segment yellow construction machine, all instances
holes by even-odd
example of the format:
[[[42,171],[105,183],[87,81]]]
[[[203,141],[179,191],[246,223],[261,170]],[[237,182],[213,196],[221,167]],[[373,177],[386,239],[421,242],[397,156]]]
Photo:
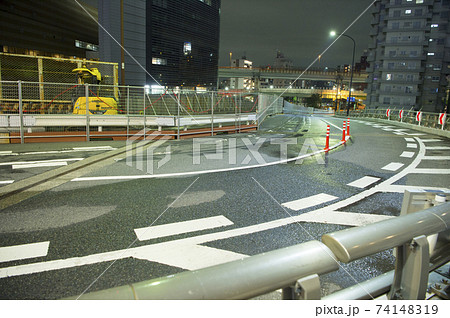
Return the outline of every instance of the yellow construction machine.
[[[97,68],[92,68],[82,67],[71,70],[76,73],[78,77],[80,84],[95,84],[95,86],[90,86],[88,101],[89,105],[88,107],[89,111],[89,114],[95,114],[114,115],[118,114],[117,107],[117,102],[115,98],[111,97],[101,97],[99,92],[100,90],[98,85],[102,82],[102,76],[100,72]],[[86,98],[83,91],[77,96],[79,96],[74,103],[73,114],[86,114]]]

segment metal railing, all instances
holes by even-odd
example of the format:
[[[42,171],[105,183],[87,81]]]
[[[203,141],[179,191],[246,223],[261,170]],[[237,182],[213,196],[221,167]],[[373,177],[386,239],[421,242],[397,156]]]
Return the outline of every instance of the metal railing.
[[[351,228],[322,236],[322,242],[312,241],[286,248],[199,270],[172,275],[165,277],[87,294],[72,299],[247,299],[283,288],[283,299],[320,299],[320,283],[318,275],[338,270],[338,261],[347,263],[360,258],[396,247],[396,264],[394,273],[390,272],[367,282],[363,282],[356,287],[336,292],[337,296],[329,295],[327,299],[341,299],[345,297],[370,299],[389,291],[388,299],[424,299],[430,269],[438,264],[444,264],[450,260],[450,203],[443,203],[422,211],[409,214],[361,227]],[[430,252],[427,236],[440,233],[440,237],[434,254]]]
[[[80,141],[95,138],[128,138],[143,130],[145,135],[150,134],[152,129],[176,138],[193,133],[212,134],[223,132],[238,132],[256,128],[258,123],[269,115],[282,112],[283,99],[279,97],[261,93],[203,92],[159,89],[156,91],[146,87],[58,83],[0,81],[0,141],[15,142],[23,142],[32,138],[44,141],[50,138],[74,138]],[[187,128],[195,128],[196,131],[187,132]],[[90,110],[86,112],[86,103]]]
[[[449,120],[450,122],[450,116],[445,116],[444,125],[440,124],[440,116],[442,116],[442,113],[436,113],[408,110],[388,108],[367,108],[363,110],[353,110],[348,113],[352,117],[362,117],[383,119],[387,119],[398,122],[411,124],[424,127],[446,130],[450,130]],[[335,114],[340,115],[346,116],[346,111],[342,111]]]

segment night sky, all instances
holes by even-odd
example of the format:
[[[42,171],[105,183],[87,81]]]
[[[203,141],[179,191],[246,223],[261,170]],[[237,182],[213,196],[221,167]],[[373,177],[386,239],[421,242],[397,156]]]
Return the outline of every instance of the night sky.
[[[253,66],[269,65],[273,63],[277,50],[283,51],[284,55],[292,60],[295,66],[307,66],[334,40],[328,35],[331,30],[341,32],[349,25],[371,4],[374,0],[222,0],[221,11],[220,66],[230,66],[230,50],[233,54],[233,58],[240,58],[245,54],[247,58],[253,62]],[[341,37],[327,52],[313,67],[335,67],[341,64],[351,64],[352,42],[349,38]],[[358,62],[361,55],[368,45],[372,17],[370,8],[346,33],[356,40],[356,49],[355,60]]]

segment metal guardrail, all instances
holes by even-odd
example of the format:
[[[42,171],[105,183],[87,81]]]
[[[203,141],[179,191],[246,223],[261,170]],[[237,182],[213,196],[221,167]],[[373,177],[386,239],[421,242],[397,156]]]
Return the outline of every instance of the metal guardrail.
[[[127,138],[133,136],[138,132],[153,129],[161,131],[163,126],[169,129],[164,134],[178,138],[192,133],[184,132],[188,127],[194,127],[202,134],[212,134],[227,131],[223,125],[229,125],[229,131],[236,132],[257,127],[257,123],[262,122],[266,116],[282,112],[283,99],[269,94],[225,92],[203,92],[159,89],[155,91],[147,87],[57,83],[0,81],[0,141],[16,142],[19,138],[22,143],[30,138],[54,138],[71,136],[83,139],[114,137]],[[84,105],[89,98],[103,107],[113,110],[104,114],[94,114],[83,109],[81,114],[74,114],[73,109],[75,103],[80,99]]]
[[[439,233],[443,236],[439,242],[441,247],[438,259],[440,263],[450,260],[450,203],[444,203],[422,211],[360,227],[352,228],[324,235],[321,242],[313,241],[223,264],[190,272],[185,272],[157,279],[86,294],[69,299],[248,299],[283,287],[283,299],[320,299],[319,275],[338,269],[338,261],[347,262],[385,250],[396,247],[396,268],[394,274],[388,273],[368,282],[363,282],[360,286],[364,292],[357,289],[352,289],[339,291],[340,297],[370,298],[380,296],[372,293],[384,293],[389,290],[388,299],[424,299],[427,285],[430,258],[428,244],[426,236]],[[333,299],[333,294],[327,298]]]
[[[379,108],[375,109],[367,108],[363,110],[354,110],[349,112],[350,117],[362,117],[383,119],[387,119],[398,122],[411,124],[424,127],[446,130],[450,130],[450,116],[445,116],[444,125],[440,124],[440,117],[444,113],[436,113],[408,110],[389,108]],[[346,116],[346,111],[341,111],[335,115],[341,115]]]

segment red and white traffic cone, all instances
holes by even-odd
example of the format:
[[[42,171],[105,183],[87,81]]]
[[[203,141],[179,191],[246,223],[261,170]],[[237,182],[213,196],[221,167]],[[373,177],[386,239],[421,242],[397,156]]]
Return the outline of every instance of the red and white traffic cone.
[[[325,152],[328,152],[329,150],[329,145],[330,129],[330,125],[327,125],[326,141],[325,149],[324,147]]]
[[[345,142],[346,140],[346,122],[344,119],[343,126],[343,131],[342,140],[340,141]]]
[[[348,117],[347,122],[347,136],[350,136],[350,120]]]

